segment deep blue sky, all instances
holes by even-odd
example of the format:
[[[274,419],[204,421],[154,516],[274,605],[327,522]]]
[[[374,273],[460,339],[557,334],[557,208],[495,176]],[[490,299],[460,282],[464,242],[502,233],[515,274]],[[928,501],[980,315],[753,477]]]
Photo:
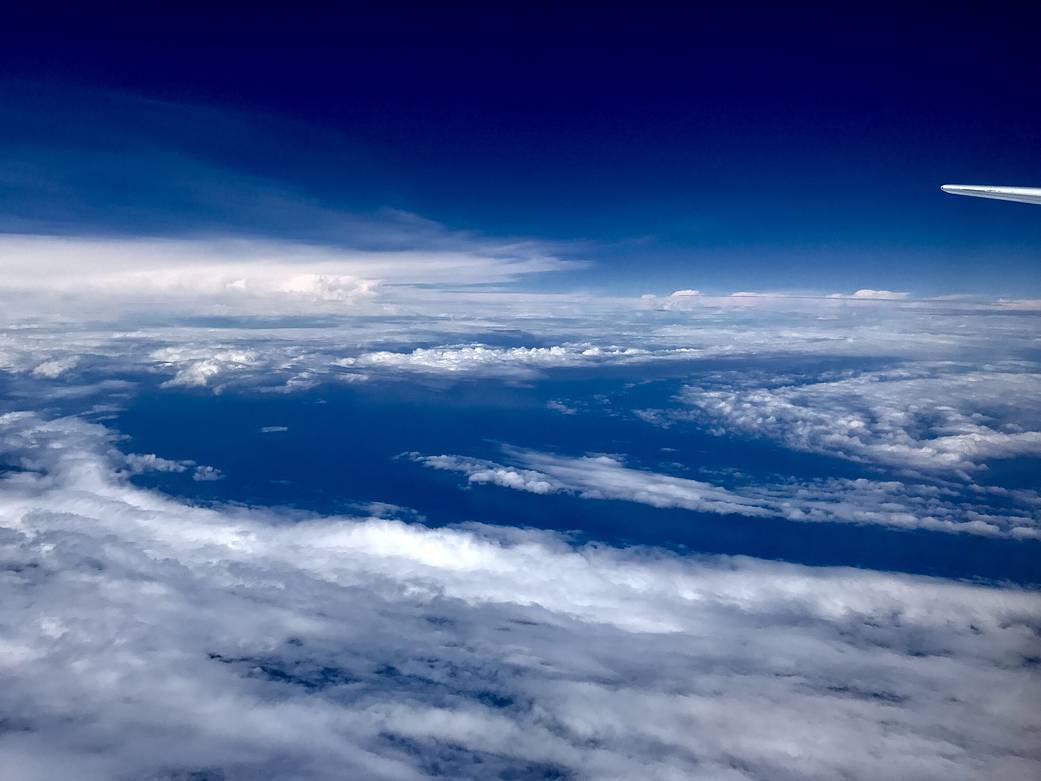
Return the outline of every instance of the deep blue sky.
[[[573,242],[572,254],[600,261],[601,274],[558,278],[552,284],[624,291],[889,288],[928,294],[961,292],[1014,295],[1041,294],[1041,212],[1027,206],[946,197],[937,190],[942,182],[1041,184],[1041,61],[1035,52],[1041,12],[1008,7],[774,9],[752,4],[681,10],[663,7],[454,7],[449,11],[384,5],[371,9],[264,10],[241,7],[10,14],[0,35],[3,105],[0,126],[0,230],[171,233],[213,230],[351,242],[350,234],[316,217],[311,207],[369,213],[384,208],[404,209],[455,228]],[[265,208],[250,196],[263,183],[308,203],[306,210]]]

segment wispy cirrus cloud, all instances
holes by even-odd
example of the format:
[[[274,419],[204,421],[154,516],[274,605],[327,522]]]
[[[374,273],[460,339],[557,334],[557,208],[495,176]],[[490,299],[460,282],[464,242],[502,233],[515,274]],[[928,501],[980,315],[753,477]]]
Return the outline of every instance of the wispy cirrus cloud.
[[[898,481],[839,478],[746,483],[728,487],[686,477],[630,467],[618,456],[599,455],[574,457],[508,448],[504,449],[505,463],[455,455],[408,454],[412,459],[432,469],[461,473],[471,485],[492,485],[544,495],[573,494],[584,498],[633,502],[659,508],[678,508],[698,512],[733,515],[754,518],[774,517],[793,521],[870,524],[898,528],[1012,537],[1018,539],[1041,539],[1041,495],[1031,491],[1010,492],[979,489],[969,497],[949,486]]]
[[[461,235],[455,245],[379,250],[234,237],[213,239],[165,238],[100,238],[29,235],[0,235],[0,261],[6,271],[0,283],[0,295],[17,302],[17,296],[60,297],[67,317],[71,306],[95,317],[103,308],[155,306],[185,314],[204,312],[249,313],[340,311],[366,302],[383,286],[443,285],[460,286],[513,282],[524,276],[580,267],[580,262],[562,259],[537,242],[492,241]]]

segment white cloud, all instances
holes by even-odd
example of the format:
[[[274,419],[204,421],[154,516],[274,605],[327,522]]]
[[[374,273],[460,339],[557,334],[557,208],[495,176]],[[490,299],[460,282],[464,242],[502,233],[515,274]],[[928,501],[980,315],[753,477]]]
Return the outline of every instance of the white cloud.
[[[1038,656],[1041,598],[1034,592],[847,569],[816,569],[740,558],[690,557],[596,546],[573,547],[550,534],[484,527],[433,529],[381,519],[316,518],[293,522],[262,510],[193,507],[129,485],[120,476],[108,432],[83,422],[20,414],[0,416],[0,443],[5,459],[35,471],[8,473],[0,485],[0,558],[5,597],[0,606],[0,708],[6,729],[0,741],[0,773],[29,781],[74,775],[77,779],[219,777],[380,778],[569,776],[575,778],[869,778],[1018,779],[1037,775],[1040,683],[1030,660]]]
[[[76,366],[79,361],[78,357],[74,356],[49,360],[40,363],[32,371],[32,375],[39,378],[54,379],[59,377]]]
[[[834,294],[830,297],[839,298],[848,297],[854,299],[877,300],[896,301],[908,298],[909,293],[905,292],[896,292],[887,290],[859,289],[848,296],[840,293]]]
[[[68,322],[13,319],[0,333],[0,370],[25,379],[48,380],[40,374],[56,374],[62,381],[35,389],[22,382],[25,395],[70,393],[97,380],[97,373],[135,378],[157,370],[172,387],[227,388],[248,386],[271,392],[294,392],[326,382],[355,382],[370,378],[425,375],[533,378],[559,367],[685,363],[723,357],[863,357],[912,360],[959,360],[968,364],[1029,356],[1036,339],[1035,328],[1022,317],[995,315],[1005,310],[932,301],[923,309],[904,309],[913,303],[885,302],[886,316],[865,318],[859,307],[840,300],[761,297],[744,299],[735,309],[725,298],[663,299],[651,309],[639,301],[577,296],[452,290],[394,287],[393,299],[384,297],[375,308],[334,315],[320,305],[301,304],[300,316],[283,315],[256,301],[250,318],[217,308],[224,321],[211,317],[189,321],[157,312],[85,327],[73,310]],[[494,334],[521,331],[531,340],[525,344],[496,345]],[[15,310],[33,296],[2,296]]]
[[[996,305],[1001,308],[1018,311],[1041,311],[1041,299],[1002,299],[997,300]]]
[[[571,493],[584,498],[629,501],[661,508],[680,508],[694,511],[757,517],[776,517],[794,521],[875,524],[898,528],[1041,539],[1041,496],[1033,492],[988,496],[982,489],[974,502],[949,487],[893,481],[833,478],[820,480],[748,485],[730,488],[688,478],[628,467],[619,458],[607,456],[568,457],[507,448],[504,453],[514,464],[450,455],[426,456],[414,453],[408,455],[429,468],[463,473],[471,484],[489,484],[539,494]]]
[[[151,472],[183,473],[191,470],[193,481],[206,482],[223,479],[223,474],[215,467],[197,464],[194,460],[188,459],[174,460],[163,458],[154,454],[126,454],[122,459],[126,465],[129,474],[136,475]]]
[[[210,347],[187,347],[180,346],[162,348],[153,352],[150,357],[161,368],[172,368],[176,370],[175,376],[163,383],[163,387],[204,387],[211,384],[211,381],[226,374],[257,366],[259,362],[257,352],[253,350],[229,349],[222,349],[218,346]]]
[[[488,483],[541,494],[569,492],[588,498],[619,499],[663,507],[677,507],[704,512],[764,516],[772,514],[758,502],[708,483],[625,467],[618,459],[606,455],[569,458],[527,451],[511,451],[526,468],[519,469],[484,460],[445,455],[435,456],[409,455],[430,468],[463,472],[472,483]]]
[[[340,359],[334,364],[348,368],[379,369],[425,373],[448,374],[464,373],[487,376],[533,376],[540,369],[607,363],[646,361],[690,356],[685,352],[672,351],[655,354],[643,349],[613,345],[602,346],[587,343],[557,345],[546,347],[497,347],[480,344],[457,345],[435,348],[418,348],[408,352],[377,351],[363,353],[357,357]]]
[[[687,297],[697,297],[702,295],[701,291],[693,289],[683,289],[679,290],[676,290],[669,295],[674,298]]]
[[[464,472],[471,483],[488,483],[538,494],[558,493],[565,490],[565,486],[558,481],[543,473],[533,470],[513,468],[482,459],[470,459],[450,455],[428,456],[413,453],[407,455],[433,469]]]
[[[564,415],[574,415],[578,412],[577,408],[562,401],[558,400],[551,400],[546,403],[547,408]]]
[[[559,259],[548,246],[529,241],[490,241],[456,233],[453,246],[444,236],[427,249],[355,249],[268,240],[225,238],[212,240],[182,239],[106,239],[28,235],[0,235],[0,262],[5,272],[0,281],[0,293],[28,314],[41,311],[39,296],[61,297],[63,312],[96,313],[143,306],[185,312],[213,312],[230,313],[344,311],[368,303],[384,286],[437,285],[461,286],[512,282],[522,276],[582,267],[583,263]]]
[[[1024,456],[1041,457],[1041,431],[1035,427],[1041,407],[1041,376],[1013,363],[977,369],[954,363],[929,364],[921,363],[887,371],[853,373],[835,380],[772,387],[714,388],[687,386],[680,399],[692,408],[692,417],[718,427],[719,432],[735,432],[777,439],[791,448],[914,471],[950,473],[967,479],[989,460]]]
[[[194,466],[194,462],[189,460],[174,460],[163,458],[154,454],[131,454],[125,456],[126,465],[132,474],[139,474],[151,471],[180,473],[187,471],[190,467]]]

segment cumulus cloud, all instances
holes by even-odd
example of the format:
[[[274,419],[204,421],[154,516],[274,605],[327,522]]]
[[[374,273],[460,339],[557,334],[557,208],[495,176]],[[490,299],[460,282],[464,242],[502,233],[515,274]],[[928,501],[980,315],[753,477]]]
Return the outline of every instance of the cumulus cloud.
[[[464,472],[471,483],[489,483],[539,494],[557,493],[566,489],[564,485],[544,473],[533,470],[513,468],[482,459],[469,459],[452,455],[425,456],[412,452],[409,456],[429,467],[441,470]]]
[[[74,356],[48,360],[37,365],[32,371],[32,375],[39,378],[54,379],[59,377],[76,366],[79,361],[78,357]]]
[[[412,376],[534,378],[558,368],[690,363],[718,358],[811,357],[981,361],[1029,357],[1037,335],[1030,321],[997,308],[975,309],[948,302],[921,302],[925,309],[905,309],[911,303],[878,302],[887,309],[885,318],[867,318],[846,300],[747,297],[738,308],[707,296],[697,297],[694,308],[658,307],[630,300],[573,296],[411,288],[408,299],[385,300],[372,310],[333,314],[319,306],[304,305],[307,315],[273,314],[258,303],[248,318],[230,313],[191,320],[155,313],[125,316],[109,310],[111,319],[88,323],[15,318],[0,330],[0,370],[17,377],[25,395],[69,393],[103,376],[139,379],[142,373],[159,373],[170,387],[208,388],[217,391],[239,386],[286,393],[312,388],[323,382],[356,382],[371,378]],[[515,334],[521,328],[526,342],[495,343],[495,333]],[[26,380],[51,381],[35,391]],[[24,296],[5,297],[16,308]]]
[[[573,415],[577,414],[578,410],[576,407],[559,400],[551,400],[546,403],[547,408],[564,415]]]
[[[126,455],[124,459],[129,470],[133,474],[139,474],[152,471],[181,473],[187,471],[190,467],[194,466],[194,462],[189,460],[174,460],[163,458],[155,454],[136,454],[132,453]]]
[[[792,448],[913,471],[949,473],[966,479],[992,459],[1041,456],[1041,431],[1036,428],[1041,408],[1041,376],[1019,364],[996,365],[981,369],[958,364],[919,364],[884,371],[854,372],[840,379],[776,387],[712,388],[688,386],[680,397],[693,411],[692,417],[717,427],[718,433],[733,432],[777,439]]]
[[[435,348],[418,348],[408,352],[376,351],[338,360],[335,365],[351,368],[375,369],[442,374],[466,373],[479,376],[533,376],[539,369],[623,362],[638,362],[689,356],[686,351],[652,352],[641,348],[612,345],[601,346],[587,343],[556,345],[545,347],[497,347],[480,344],[450,346]]]
[[[193,481],[205,482],[223,479],[223,474],[215,467],[197,464],[194,460],[188,459],[173,460],[164,458],[154,454],[127,454],[122,458],[130,475],[137,475],[152,472],[181,473],[191,472]]]
[[[851,294],[835,293],[828,297],[835,298],[850,298],[858,300],[874,300],[893,301],[902,300],[908,298],[909,293],[905,292],[896,292],[887,290],[859,289]]]
[[[192,477],[193,480],[199,482],[209,482],[219,480],[223,478],[223,474],[217,469],[211,466],[202,465],[195,467]]]
[[[173,368],[176,372],[174,377],[164,382],[162,387],[204,387],[211,384],[213,380],[229,372],[234,372],[258,365],[258,356],[255,350],[223,349],[216,347],[189,347],[179,346],[162,348],[153,352],[150,357],[160,368]]]
[[[574,547],[550,534],[484,527],[433,529],[383,519],[315,518],[290,520],[268,511],[190,506],[128,484],[118,471],[109,431],[74,419],[45,420],[29,413],[0,416],[0,450],[23,470],[4,475],[0,495],[0,573],[6,589],[0,612],[1,713],[0,771],[27,781],[73,775],[85,781],[119,778],[420,778],[559,777],[606,779],[706,777],[1016,779],[1037,775],[1041,761],[1036,744],[1041,599],[1033,592],[847,569],[817,569],[739,558],[687,557],[598,546]]]

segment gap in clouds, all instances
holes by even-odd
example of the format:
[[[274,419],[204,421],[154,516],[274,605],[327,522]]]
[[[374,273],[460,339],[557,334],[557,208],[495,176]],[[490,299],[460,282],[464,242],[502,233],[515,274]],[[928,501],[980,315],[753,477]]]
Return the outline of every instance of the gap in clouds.
[[[517,386],[490,380],[462,380],[446,386],[380,382],[346,388],[322,387],[283,398],[238,392],[233,395],[171,389],[141,394],[109,424],[128,437],[117,444],[125,451],[161,454],[215,466],[226,479],[200,485],[181,473],[145,473],[134,481],[195,500],[289,507],[320,513],[352,511],[360,504],[379,503],[409,508],[434,527],[467,520],[506,526],[532,526],[574,534],[580,539],[718,553],[739,553],[815,565],[840,564],[953,577],[1040,583],[1039,542],[842,523],[798,523],[774,517],[748,517],[562,495],[537,496],[495,486],[467,484],[465,476],[435,472],[400,456],[405,452],[463,453],[471,457],[502,460],[501,443],[556,453],[616,452],[645,469],[740,489],[788,477],[879,480],[878,470],[810,453],[793,453],[770,442],[745,442],[690,428],[666,430],[648,426],[631,411],[673,397],[682,381],[665,379],[637,384],[601,373],[575,372],[571,378],[553,377]],[[548,402],[558,397],[582,399],[580,414],[560,414]],[[276,439],[261,432],[270,426],[288,427]],[[991,501],[992,510],[1001,512],[1000,499]],[[980,498],[965,494],[964,501],[978,503]]]

